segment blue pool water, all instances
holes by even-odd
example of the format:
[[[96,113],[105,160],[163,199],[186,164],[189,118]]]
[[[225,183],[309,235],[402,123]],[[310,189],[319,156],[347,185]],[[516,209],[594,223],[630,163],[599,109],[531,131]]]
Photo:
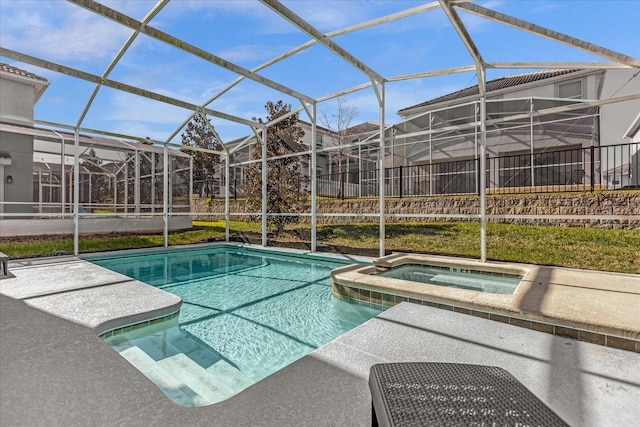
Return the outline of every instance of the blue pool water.
[[[395,267],[376,274],[380,276],[436,285],[476,291],[503,294],[508,294],[513,293],[522,279],[522,275],[512,274],[477,271],[459,267],[445,266],[447,267],[437,266],[408,264]]]
[[[383,308],[356,304],[331,296],[330,270],[348,264],[335,259],[228,246],[197,250],[164,252],[122,257],[116,256],[88,259],[94,263],[180,296],[184,301],[178,318],[105,336],[105,340],[160,387],[174,401],[185,406],[202,406],[225,399],[278,370],[380,313]]]

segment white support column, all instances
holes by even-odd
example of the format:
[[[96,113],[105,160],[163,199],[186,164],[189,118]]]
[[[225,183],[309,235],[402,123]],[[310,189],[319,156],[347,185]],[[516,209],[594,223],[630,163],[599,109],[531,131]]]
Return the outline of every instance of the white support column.
[[[262,169],[262,234],[262,246],[265,247],[267,246],[267,199],[268,195],[267,190],[267,129],[263,129],[261,137],[262,150],[262,157],[261,161]]]
[[[535,180],[534,157],[534,119],[533,115],[534,111],[534,106],[533,97],[530,97],[530,111],[531,115],[530,120],[530,161],[531,181],[531,185],[532,189],[536,185]]]
[[[156,159],[155,157],[155,153],[151,152],[150,154],[151,164],[151,186],[150,184],[151,192],[151,212],[155,214],[156,208],[155,189],[157,184],[155,163]],[[165,150],[166,148],[166,142],[165,144]],[[166,156],[166,149],[165,154]],[[166,186],[166,180],[165,183]]]
[[[311,130],[311,165],[310,169],[311,189],[311,252],[316,252],[317,248],[317,178],[316,174],[317,166],[317,105],[315,102],[312,107],[312,112],[313,116],[311,121],[312,125]]]
[[[474,128],[474,132],[475,154],[475,158],[477,162],[479,158],[478,135],[478,128],[477,123]],[[480,186],[479,182],[480,168],[477,164],[478,168],[475,181],[476,187],[476,194],[479,194],[479,190]],[[475,119],[475,123],[479,122],[478,121],[478,107],[477,103],[474,103]]]
[[[191,155],[189,158],[189,183],[188,181],[189,188],[188,186],[189,192],[189,202],[188,206],[189,206],[190,219],[192,220],[193,218],[192,214],[193,210],[193,158]]]
[[[225,241],[229,243],[230,237],[230,190],[230,160],[228,152],[225,158]]]
[[[134,154],[134,163],[135,161],[134,170],[134,202],[135,206],[134,213],[140,213],[140,154],[138,149],[135,149]],[[125,214],[128,210],[128,199],[125,199]],[[125,178],[125,188],[129,187],[128,186],[128,172]]]
[[[358,163],[359,161],[358,169],[359,173],[358,180],[358,198],[362,197],[362,179],[363,173],[362,154],[362,146],[358,144]]]
[[[65,142],[64,138],[61,138],[61,189],[60,193],[61,201],[61,213],[63,216],[64,219],[65,210],[66,194],[66,184],[65,161],[66,156],[65,151]]]
[[[74,244],[74,255],[77,256],[79,255],[79,183],[79,157],[80,153],[79,138],[79,130],[76,126],[74,133],[74,149],[75,147],[74,157],[73,201],[74,210],[73,208],[74,232],[73,236]]]
[[[480,236],[481,262],[486,262],[487,258],[486,257],[486,97],[482,96],[480,100],[480,129],[481,133],[480,150],[480,213],[481,225]]]
[[[433,195],[434,186],[433,181],[433,160],[432,137],[432,114],[433,113],[429,112],[429,195]]]
[[[168,159],[168,155],[167,142],[165,141],[163,149],[163,226],[163,235],[164,247],[167,248],[168,246],[168,223],[169,219],[168,214],[169,182],[169,174],[168,168],[169,164]],[[152,183],[152,194],[155,194],[155,168]],[[156,158],[152,157],[152,164],[155,164],[155,159]],[[155,203],[155,199],[153,202]]]
[[[385,229],[385,181],[384,177],[385,165],[385,147],[384,132],[385,124],[384,105],[385,107],[384,81],[380,85],[379,109],[380,125],[379,131],[380,133],[379,172],[379,207],[380,211],[379,226],[379,256],[381,257],[385,256],[385,238],[386,234]]]
[[[125,157],[124,172],[124,198],[123,202],[124,206],[124,213],[127,214],[128,212],[128,184],[129,180],[128,171],[129,160]],[[135,198],[135,194],[134,192],[134,196]],[[135,181],[134,184],[135,186]]]
[[[4,165],[0,163],[0,218],[1,220],[4,212],[4,211],[5,195],[4,197],[5,192],[4,187],[5,180],[4,173]]]
[[[38,171],[38,213],[42,215],[43,213],[43,200],[42,179],[42,171],[40,168]]]

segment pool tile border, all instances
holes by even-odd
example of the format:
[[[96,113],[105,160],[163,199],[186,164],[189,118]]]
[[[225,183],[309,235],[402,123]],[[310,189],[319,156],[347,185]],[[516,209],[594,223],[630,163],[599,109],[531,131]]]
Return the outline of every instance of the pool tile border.
[[[128,325],[121,327],[116,328],[98,335],[100,338],[105,339],[122,334],[122,333],[129,332],[166,321],[171,320],[177,318],[180,314],[180,309],[168,315],[157,317],[133,324]]]
[[[391,307],[401,302],[409,302],[470,315],[555,335],[563,337],[619,349],[640,353],[640,341],[606,334],[597,333],[580,329],[525,319],[519,317],[511,316],[447,304],[438,303],[425,299],[409,298],[389,293],[378,292],[340,284],[333,282],[333,292],[336,297],[354,301],[358,303],[373,306]]]

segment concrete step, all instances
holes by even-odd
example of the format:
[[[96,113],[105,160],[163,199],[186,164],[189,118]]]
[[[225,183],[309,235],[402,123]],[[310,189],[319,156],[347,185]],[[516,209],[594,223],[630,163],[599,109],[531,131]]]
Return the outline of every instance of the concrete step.
[[[172,401],[180,405],[188,407],[202,406],[208,404],[206,400],[183,381],[179,376],[164,368],[137,346],[133,346],[121,351],[120,354],[141,372],[166,394]]]

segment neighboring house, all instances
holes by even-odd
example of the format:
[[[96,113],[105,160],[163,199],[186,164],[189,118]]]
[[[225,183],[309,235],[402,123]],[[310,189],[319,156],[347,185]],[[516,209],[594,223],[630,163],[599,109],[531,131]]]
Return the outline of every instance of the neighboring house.
[[[0,225],[0,235],[8,235],[22,230],[23,234],[67,232],[72,221],[75,172],[73,165],[75,161],[74,134],[68,131],[52,129],[42,126],[33,126],[34,106],[48,85],[45,79],[4,63],[0,63],[0,185],[0,219],[8,222]],[[78,171],[79,213],[132,214],[163,212],[163,192],[161,184],[163,180],[163,148],[141,142],[135,143],[81,134],[78,141],[80,149]],[[190,155],[169,148],[169,209],[173,212],[190,212]],[[81,231],[110,231],[111,227],[127,228],[123,221],[113,218],[100,224],[89,219],[83,224]],[[162,230],[162,217],[150,219],[131,220],[131,229]],[[191,226],[190,217],[171,218],[170,228],[187,228]],[[47,225],[35,225],[39,218],[57,218],[58,222],[43,219]]]
[[[640,99],[597,106],[587,106],[588,101],[602,100],[640,93],[640,78],[635,69],[594,69],[586,70],[570,69],[533,72],[502,77],[486,82],[487,157],[501,158],[488,161],[488,185],[493,188],[579,184],[590,177],[591,170],[586,166],[593,161],[596,165],[593,174],[598,175],[617,165],[611,155],[591,159],[587,148],[624,144],[623,131],[640,111]],[[394,126],[393,158],[387,160],[387,167],[431,164],[432,175],[450,175],[456,171],[471,170],[455,185],[462,192],[472,192],[477,185],[477,171],[474,165],[479,156],[480,133],[475,123],[479,122],[480,100],[477,85],[403,109],[398,112],[404,122]],[[502,119],[517,115],[517,120]],[[550,107],[556,110],[545,113]]]
[[[16,134],[0,131],[0,213],[15,213],[32,212],[31,200],[32,186],[33,136]],[[34,106],[49,84],[46,79],[36,75],[4,63],[0,63],[0,116],[12,117],[21,120],[32,120],[34,116]],[[4,204],[9,201],[15,204]]]
[[[326,175],[336,175],[333,180],[338,180],[337,174],[375,169],[377,162],[377,151],[378,143],[367,144],[366,141],[372,137],[377,138],[379,131],[379,123],[365,122],[344,130],[345,137],[339,138],[333,131],[321,126],[316,125],[316,148],[317,152],[316,173],[320,181],[331,179]],[[244,172],[254,158],[254,145],[258,142],[255,137],[245,137],[228,142],[226,146],[233,154],[231,163],[239,166],[232,169],[231,189],[232,195],[238,195],[242,194],[241,184],[244,176]],[[298,119],[298,124],[304,132],[298,151],[310,151],[312,142],[312,127],[311,123]],[[357,144],[352,147],[337,149],[331,147],[339,147],[341,138],[346,143]],[[310,176],[308,170],[310,163],[303,159],[304,166],[307,170],[306,174]],[[355,177],[345,177],[345,182],[355,182]],[[220,196],[224,196],[224,188],[220,184]],[[215,181],[222,182],[218,177]]]

